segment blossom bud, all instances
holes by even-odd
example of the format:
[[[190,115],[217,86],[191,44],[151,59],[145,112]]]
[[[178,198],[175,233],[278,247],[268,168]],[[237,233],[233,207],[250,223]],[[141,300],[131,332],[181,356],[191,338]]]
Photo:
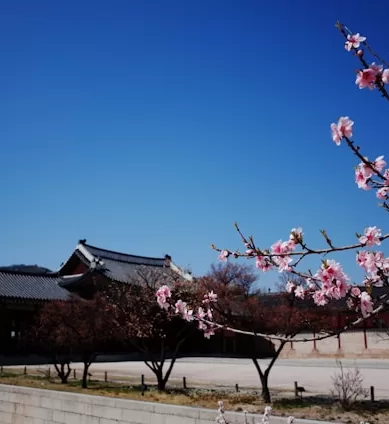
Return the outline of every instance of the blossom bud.
[[[357,53],[358,56],[361,57],[363,56],[363,50],[358,50]]]

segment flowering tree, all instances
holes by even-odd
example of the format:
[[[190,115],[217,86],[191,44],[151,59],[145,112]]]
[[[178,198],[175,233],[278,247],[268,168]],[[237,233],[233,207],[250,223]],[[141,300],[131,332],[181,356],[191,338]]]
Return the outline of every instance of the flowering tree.
[[[291,273],[301,278],[301,283],[297,284],[291,280],[286,283],[286,290],[297,299],[312,299],[315,305],[324,306],[335,300],[344,299],[350,309],[360,313],[360,317],[338,333],[358,324],[383,310],[389,302],[388,293],[376,299],[372,297],[372,287],[377,286],[389,286],[389,258],[375,248],[389,237],[388,233],[384,233],[376,226],[367,227],[361,234],[357,234],[357,240],[347,245],[335,245],[325,230],[321,230],[325,245],[318,248],[310,246],[305,242],[303,230],[299,228],[292,229],[286,240],[279,240],[269,247],[259,247],[252,236],[247,237],[236,224],[236,229],[244,246],[242,250],[222,249],[212,245],[219,253],[219,259],[226,262],[230,258],[246,258],[254,261],[257,268],[262,271],[277,270],[281,273]],[[389,212],[389,169],[382,155],[373,160],[364,155],[353,139],[354,123],[348,116],[342,116],[337,122],[330,125],[332,140],[338,146],[345,144],[360,161],[355,170],[355,183],[363,190],[374,190],[385,212]],[[355,55],[361,65],[357,73],[355,83],[361,89],[367,88],[373,91],[378,91],[385,100],[389,100],[387,88],[389,83],[389,65],[372,50],[365,37],[351,31],[344,25],[338,22],[336,26],[345,39],[345,50]],[[195,309],[187,308],[184,312],[184,317],[198,320],[200,327],[204,329],[206,337],[217,329],[226,327],[213,319],[214,306],[217,297],[214,292],[205,295],[204,303]],[[356,264],[365,271],[365,279],[359,284],[353,284],[343,269],[341,264],[334,259],[328,259],[328,255],[342,251],[356,251]],[[310,256],[319,256],[321,263],[316,273],[302,270],[303,260]],[[273,335],[243,331],[237,328],[230,328],[231,331],[262,336],[289,342],[291,335]],[[305,338],[295,339],[294,342],[323,339],[334,334],[317,335],[312,339]],[[157,294],[158,301],[170,302],[165,292],[161,291]]]
[[[65,365],[69,364],[70,360],[80,356],[84,366],[82,382],[82,387],[87,388],[88,371],[91,364],[95,361],[98,351],[103,348],[113,339],[112,326],[112,317],[107,303],[104,296],[97,296],[91,300],[86,300],[74,297],[67,301],[54,301],[47,304],[41,309],[33,331],[43,348],[58,361],[56,368],[63,382],[65,382],[70,372],[69,365],[65,371]]]
[[[173,279],[174,295],[175,301],[180,297],[193,300],[196,295],[194,289],[174,274],[165,270],[152,270],[145,268],[139,268],[136,273],[129,278],[126,284],[113,283],[108,290],[108,298],[112,308],[116,326],[116,337],[122,344],[130,345],[141,353],[145,364],[156,375],[158,390],[165,390],[166,386],[183,343],[195,328],[190,322],[184,321],[177,316],[176,310],[161,308],[155,303],[155,290]],[[181,307],[179,302],[177,308]]]
[[[287,344],[287,340],[293,340],[299,333],[309,331],[317,332],[331,330],[329,315],[331,311],[323,307],[319,314],[313,309],[311,300],[305,301],[297,298],[290,293],[285,292],[275,293],[263,293],[250,289],[256,281],[257,277],[250,267],[244,264],[229,262],[212,267],[211,271],[203,278],[199,282],[202,292],[216,292],[218,296],[212,307],[212,320],[229,327],[239,328],[248,332],[282,336],[286,339],[279,341],[272,352],[270,361],[264,369],[258,361],[258,357],[262,356],[263,344],[255,342],[266,340],[254,338],[251,347],[250,355],[261,382],[262,390],[262,397],[265,402],[271,402],[271,397],[269,387],[269,375],[274,365]]]

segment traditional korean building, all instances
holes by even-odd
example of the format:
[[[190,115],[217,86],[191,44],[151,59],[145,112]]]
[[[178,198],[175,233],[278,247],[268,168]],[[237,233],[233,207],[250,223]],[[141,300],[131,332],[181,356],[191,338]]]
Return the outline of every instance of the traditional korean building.
[[[62,276],[54,274],[45,273],[39,274],[31,272],[16,271],[7,269],[0,269],[0,354],[16,354],[23,349],[20,345],[21,339],[26,330],[33,320],[36,312],[44,302],[55,300],[67,300],[70,294],[61,284],[77,280],[80,276]]]
[[[62,276],[73,276],[79,278],[70,279],[61,286],[72,292],[76,292],[86,298],[92,295],[97,290],[112,282],[123,283],[127,284],[136,276],[140,269],[159,270],[177,275],[189,281],[194,280],[191,274],[184,271],[175,264],[168,254],[161,258],[156,258],[140,256],[117,252],[101,248],[87,244],[85,240],[80,240],[75,249],[68,259],[63,263],[57,273]]]
[[[37,312],[44,302],[55,300],[67,300],[73,293],[85,298],[90,298],[95,293],[113,283],[126,284],[131,283],[139,270],[153,270],[178,276],[195,283],[193,276],[176,265],[168,254],[159,258],[155,258],[122,253],[100,248],[86,243],[86,240],[80,240],[71,254],[56,272],[38,273],[8,270],[0,268],[0,318],[2,323],[0,333],[0,363],[4,358],[29,353],[24,351],[23,339]],[[203,334],[195,330],[193,334],[182,347],[182,354],[186,356],[195,355],[213,355],[250,356],[253,346],[253,342],[249,336],[238,335],[226,332],[220,332],[209,340],[204,339]],[[260,349],[265,357],[271,355],[273,348],[271,344],[262,341]]]

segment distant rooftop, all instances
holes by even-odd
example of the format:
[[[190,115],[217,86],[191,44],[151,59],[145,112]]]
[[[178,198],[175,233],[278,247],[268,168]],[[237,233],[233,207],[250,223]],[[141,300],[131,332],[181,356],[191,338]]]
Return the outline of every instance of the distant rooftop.
[[[80,276],[68,277],[64,277],[54,274],[28,272],[9,270],[0,268],[0,298],[20,299],[39,300],[67,300],[70,293],[59,285],[65,281],[69,281],[69,278],[76,279]]]
[[[88,267],[99,269],[106,277],[118,282],[128,282],[131,277],[135,275],[140,266],[171,270],[179,274],[185,279],[192,280],[192,276],[186,273],[173,263],[171,257],[167,255],[158,258],[142,256],[118,252],[97,247],[86,243],[86,240],[80,240],[71,256],[60,268],[59,273],[63,274],[67,274],[67,265],[75,256]]]

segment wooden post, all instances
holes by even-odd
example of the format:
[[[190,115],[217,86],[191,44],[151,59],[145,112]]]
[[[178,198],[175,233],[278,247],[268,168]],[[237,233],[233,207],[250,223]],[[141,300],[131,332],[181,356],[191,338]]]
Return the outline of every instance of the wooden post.
[[[24,370],[24,375],[27,375],[27,368],[25,365]]]
[[[239,391],[239,386],[237,382],[235,385],[236,392],[238,393]]]
[[[370,388],[370,392],[371,402],[374,402],[375,400],[375,393],[374,386],[371,386]]]
[[[186,381],[186,377],[184,375],[183,380],[183,388],[186,389],[187,389]]]
[[[367,335],[366,328],[366,323],[364,322],[363,334],[364,336],[364,346],[366,350],[368,347]]]
[[[108,375],[106,370],[105,372],[105,382],[109,381],[108,380]]]
[[[48,372],[48,378],[50,378],[51,374],[51,367],[49,367]]]
[[[3,374],[3,365],[1,365],[0,370],[1,374]]]
[[[73,378],[76,379],[76,369],[74,369],[73,372]]]
[[[296,381],[295,380],[294,385],[295,397],[298,397],[298,382]]]
[[[144,374],[142,374],[141,377],[141,383],[143,387],[144,385]]]
[[[341,334],[338,334],[337,339],[338,337],[338,350],[341,350]]]
[[[315,332],[313,332],[313,338],[314,338],[313,342],[313,346],[314,350],[317,350],[317,342],[315,338],[316,336]]]

